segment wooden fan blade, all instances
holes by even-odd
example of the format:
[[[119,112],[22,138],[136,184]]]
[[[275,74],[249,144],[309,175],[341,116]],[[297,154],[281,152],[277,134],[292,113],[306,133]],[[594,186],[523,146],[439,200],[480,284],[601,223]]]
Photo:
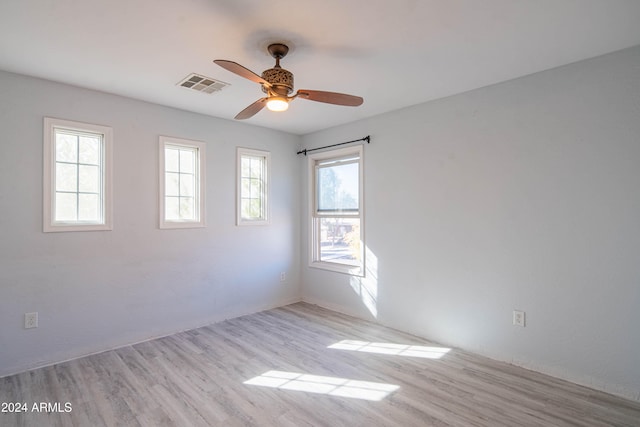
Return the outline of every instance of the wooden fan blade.
[[[326,103],[347,106],[360,106],[364,101],[362,97],[339,93],[322,91],[302,89],[298,91],[296,96],[313,101]]]
[[[267,98],[261,98],[250,105],[235,116],[235,120],[242,120],[247,119],[253,116],[263,109],[266,104]]]
[[[239,64],[235,62],[226,60],[214,60],[213,62],[229,71],[234,73],[240,76],[255,82],[261,84],[265,85],[269,87],[272,86],[268,82],[258,75],[250,70]]]

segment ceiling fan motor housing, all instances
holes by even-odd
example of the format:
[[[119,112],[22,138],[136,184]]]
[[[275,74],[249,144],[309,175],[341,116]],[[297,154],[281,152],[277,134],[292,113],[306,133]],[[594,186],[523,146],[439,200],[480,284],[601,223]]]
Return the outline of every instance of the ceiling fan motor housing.
[[[294,81],[293,74],[287,70],[279,67],[264,70],[261,77],[272,85],[271,90],[282,96],[287,96],[293,91],[294,85]],[[263,85],[262,89],[265,93],[269,93]]]

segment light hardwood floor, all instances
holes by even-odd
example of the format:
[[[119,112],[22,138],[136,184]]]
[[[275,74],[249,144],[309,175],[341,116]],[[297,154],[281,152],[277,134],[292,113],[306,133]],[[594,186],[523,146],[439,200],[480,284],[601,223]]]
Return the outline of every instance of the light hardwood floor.
[[[0,402],[26,402],[29,408],[27,413],[0,413],[0,426],[272,426],[602,426],[640,426],[640,403],[628,401],[550,377],[454,349],[446,353],[438,346],[411,335],[303,303],[298,303],[162,338],[0,379]],[[71,403],[71,412],[40,413],[31,411],[34,402],[60,403],[62,411],[66,402]],[[405,349],[398,344],[415,346]]]

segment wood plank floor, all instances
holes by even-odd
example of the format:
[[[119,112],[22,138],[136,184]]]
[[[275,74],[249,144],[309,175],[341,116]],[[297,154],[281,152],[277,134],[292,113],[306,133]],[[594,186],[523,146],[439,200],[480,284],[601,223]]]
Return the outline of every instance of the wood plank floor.
[[[246,316],[163,338],[0,379],[0,402],[24,402],[29,407],[27,413],[0,413],[1,426],[375,426],[640,426],[640,404],[595,391],[550,377],[454,349],[444,354],[440,347],[411,335],[303,303]],[[48,413],[32,411],[33,403],[60,403],[56,411]],[[71,412],[64,412],[66,402],[71,403]]]

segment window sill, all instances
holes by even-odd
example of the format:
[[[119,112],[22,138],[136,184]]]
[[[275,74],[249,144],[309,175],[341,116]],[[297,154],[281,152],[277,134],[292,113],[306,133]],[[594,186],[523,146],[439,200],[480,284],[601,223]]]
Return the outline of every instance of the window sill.
[[[311,261],[309,267],[340,273],[345,274],[352,276],[365,277],[364,268],[360,266],[355,266],[347,265],[336,263],[316,261]]]
[[[176,229],[197,228],[205,228],[206,224],[203,222],[161,222],[159,226],[160,229]]]
[[[72,232],[95,231],[111,231],[112,229],[111,224],[64,224],[58,223],[54,225],[45,224],[43,228],[43,232],[47,233],[52,232]]]

